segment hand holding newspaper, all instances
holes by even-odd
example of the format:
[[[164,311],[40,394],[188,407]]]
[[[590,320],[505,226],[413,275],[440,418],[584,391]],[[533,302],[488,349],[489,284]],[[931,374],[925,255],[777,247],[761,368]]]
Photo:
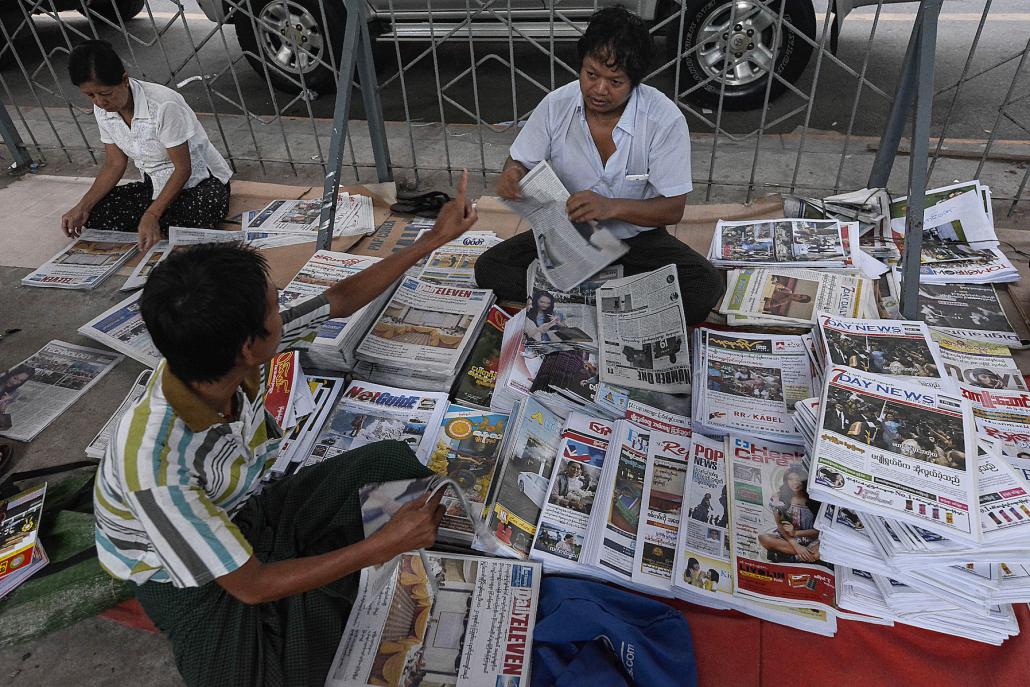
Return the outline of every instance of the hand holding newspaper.
[[[582,223],[573,224],[568,218],[565,207],[569,194],[546,160],[532,169],[520,182],[521,200],[505,200],[510,207],[528,220],[531,224],[540,264],[549,281],[562,291],[571,289],[609,265],[628,251],[628,246],[613,235],[609,230]]]

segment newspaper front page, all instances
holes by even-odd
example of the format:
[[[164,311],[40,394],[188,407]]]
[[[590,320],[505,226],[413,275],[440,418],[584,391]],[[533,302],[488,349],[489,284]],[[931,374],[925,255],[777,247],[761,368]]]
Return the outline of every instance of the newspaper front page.
[[[971,412],[957,395],[841,366],[828,368],[821,406],[809,491],[813,497],[906,522],[948,538],[975,544],[979,536],[976,507],[975,429]]]
[[[718,221],[708,257],[713,263],[723,267],[747,266],[753,264],[798,263],[815,267],[848,267],[851,263],[850,252],[842,237],[841,223],[837,220],[776,219],[778,220]]]
[[[120,354],[75,345],[53,339],[30,357],[0,375],[0,436],[24,442],[30,441],[72,405],[117,364],[124,358]]]
[[[118,407],[95,437],[85,449],[86,456],[98,460],[102,458],[105,453],[115,427],[127,410],[141,398],[145,392],[153,372],[152,370],[143,370],[134,382],[129,392]]]
[[[75,241],[21,280],[22,285],[52,288],[77,289],[92,289],[132,257],[136,252],[139,237],[137,233],[92,229],[85,229]]]
[[[316,440],[307,464],[320,462],[367,444],[384,440],[398,440],[408,444],[422,463],[426,463],[435,443],[436,434],[448,407],[447,395],[443,393],[420,392],[394,388],[354,380],[342,394],[338,404]]]
[[[499,461],[499,472],[493,483],[493,488],[487,506],[487,527],[493,534],[494,545],[475,541],[472,547],[482,551],[498,550],[501,554],[526,559],[529,555],[541,511],[546,503],[547,491],[553,471],[563,428],[563,420],[531,396],[518,401],[510,418]]]
[[[957,381],[974,386],[992,389],[1008,389],[1026,391],[1027,387],[1022,372],[1018,369],[1009,349],[1003,345],[950,336],[942,331],[932,331],[931,336],[938,346],[945,373]]]
[[[374,363],[393,364],[404,363],[444,374],[455,374],[464,358],[464,354],[473,341],[480,324],[493,301],[492,292],[487,290],[443,287],[406,276],[356,351],[358,358]]]
[[[1022,347],[1021,340],[1014,331],[999,299],[995,286],[988,284],[921,284],[919,288],[919,317],[930,327],[958,337],[1013,347]]]
[[[244,242],[246,238],[246,232],[242,230],[228,231],[226,230],[171,226],[168,233],[168,241],[173,247],[178,246],[214,243],[223,243]]]
[[[775,268],[732,270],[728,277],[728,287],[719,311],[729,315],[760,318],[764,320],[798,324],[814,324],[816,314],[822,312],[840,317],[861,317],[875,308],[870,280],[862,277],[823,271]]]
[[[449,685],[457,687],[492,687],[529,684],[531,652],[541,577],[541,566],[536,563],[431,552],[403,554],[384,586],[375,584],[374,570],[363,569],[357,596],[326,681],[326,687]]]
[[[418,278],[424,282],[428,282],[443,286],[449,286],[469,288],[477,288],[475,277],[475,266],[478,258],[490,248],[502,241],[494,232],[482,231],[471,231],[437,249],[428,256]]]
[[[612,263],[629,250],[627,245],[614,237],[609,229],[599,229],[586,223],[572,224],[566,212],[566,203],[570,195],[548,163],[543,161],[527,173],[519,183],[523,200],[505,202],[513,209],[528,220],[531,226],[541,267],[552,284],[564,291],[576,286]]]
[[[563,431],[556,462],[547,493],[547,497],[533,543],[531,558],[542,561],[546,566],[558,569],[574,569],[581,559],[585,545],[592,512],[609,444],[613,436],[613,423],[575,412],[570,414]]]
[[[792,415],[796,403],[815,394],[812,365],[804,338],[796,335],[755,334],[743,332],[722,332],[701,327],[695,329],[696,349],[700,354],[696,374],[698,381],[693,393],[695,422],[709,431],[723,434],[729,431],[746,432],[773,439],[800,441],[799,431]]]
[[[822,358],[828,364],[843,365],[882,375],[906,378],[932,388],[942,388],[951,384],[944,376],[944,366],[930,337],[930,332],[924,323],[916,321],[841,318],[820,314],[818,318],[818,331],[822,346]]]
[[[300,200],[275,200],[247,221],[245,230],[275,233],[318,234],[322,204],[322,198]],[[343,192],[339,195],[334,220],[333,236],[356,235],[371,233],[374,229],[373,204],[370,197]]]
[[[690,389],[690,373],[687,331],[675,265],[668,265],[652,272],[610,281],[600,287],[597,293],[600,346],[600,374],[603,381],[618,386],[647,389],[667,393],[687,393]]]
[[[819,505],[808,493],[808,472],[805,466],[806,459],[803,447],[745,438],[731,434],[726,441],[728,458],[733,477],[733,486],[730,501],[734,531],[735,593],[777,604],[834,610],[836,594],[833,566],[820,560],[819,535],[815,520]]]
[[[156,368],[163,357],[154,344],[145,325],[140,310],[141,291],[137,291],[122,301],[79,328],[79,333],[130,357],[151,368]]]
[[[597,289],[607,281],[620,278],[623,272],[621,264],[607,267],[575,287],[564,291],[556,288],[539,266],[539,260],[534,260],[527,270],[528,299],[525,321],[525,356],[537,356],[559,351],[574,350],[598,351],[598,315],[596,303]]]
[[[976,428],[980,435],[997,443],[1003,454],[1021,459],[1030,458],[1030,392],[980,388],[960,384],[961,396],[970,403]]]
[[[637,534],[638,539],[633,562],[633,582],[668,590],[672,585],[679,530],[683,523],[683,500],[691,451],[691,438],[659,431],[651,430],[648,443],[648,457],[642,497],[642,513]]]

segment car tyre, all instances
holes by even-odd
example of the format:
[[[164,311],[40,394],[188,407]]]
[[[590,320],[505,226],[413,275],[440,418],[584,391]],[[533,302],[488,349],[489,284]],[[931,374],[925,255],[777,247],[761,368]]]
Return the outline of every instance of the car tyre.
[[[111,22],[118,23],[118,14],[119,12],[121,17],[122,21],[127,21],[135,17],[142,12],[145,6],[145,0],[92,0],[92,2],[88,2],[89,9],[95,12]],[[88,18],[90,14],[79,9],[79,12]],[[117,6],[118,13],[114,11]]]
[[[343,40],[346,15],[342,3],[324,3],[325,24],[318,0],[254,0],[252,4],[255,17],[262,21],[238,12],[234,21],[239,42],[252,68],[260,74],[264,74],[264,61],[267,65],[270,82],[276,89],[293,94],[300,93],[304,87],[316,93],[328,93],[336,91],[336,74],[330,65],[339,63]],[[308,47],[304,50],[293,49],[294,44]]]
[[[776,74],[791,84],[797,81],[805,70],[812,53],[812,45],[801,37],[798,32],[814,40],[816,29],[815,12],[811,0],[779,0],[765,4],[758,0],[707,0],[696,4],[692,3],[685,9],[681,77],[681,91],[691,91],[683,97],[694,105],[714,109],[719,106],[722,84],[725,77],[722,105],[725,110],[737,111],[761,108],[764,102],[770,62]],[[776,54],[772,54],[781,2],[785,2],[783,31]],[[780,80],[774,78],[770,90],[770,101],[781,95],[788,89]],[[734,3],[737,7],[733,25],[729,24]],[[672,22],[670,30],[678,32],[679,22]],[[732,61],[728,71],[726,60],[727,55]],[[676,36],[668,44],[676,46]],[[797,31],[786,26],[788,21]]]

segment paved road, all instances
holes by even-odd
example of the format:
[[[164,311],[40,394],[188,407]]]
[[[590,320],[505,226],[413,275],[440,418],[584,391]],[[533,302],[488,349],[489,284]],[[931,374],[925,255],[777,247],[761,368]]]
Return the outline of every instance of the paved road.
[[[98,27],[98,33],[134,56],[136,74],[156,81],[177,84],[202,74],[222,74],[212,82],[214,97],[208,95],[197,78],[179,88],[196,110],[269,115],[279,112],[300,116],[332,117],[333,97],[327,94],[305,103],[269,89],[262,75],[250,68],[239,47],[233,27],[210,37],[195,59],[189,46],[211,33],[212,25],[192,0],[184,0],[186,16],[177,18],[172,0],[150,0],[155,22],[142,16],[129,23],[131,40],[108,27]],[[976,55],[974,73],[1010,59],[964,85],[948,134],[953,137],[986,138],[1030,34],[1030,11],[1023,0],[995,0]],[[508,45],[477,43],[473,51],[480,64],[475,74],[480,94],[477,104],[470,73],[442,91],[471,113],[479,109],[482,120],[495,124],[526,115],[543,93],[529,78],[548,88],[552,84],[550,56],[529,45],[514,45],[515,64],[526,74],[516,76],[513,90],[511,71],[500,61],[508,56]],[[68,34],[73,41],[90,31],[87,21],[73,12],[62,14],[63,27],[48,17],[36,17],[38,38],[50,53],[56,80],[40,58],[40,51],[32,39],[19,44],[19,51],[33,75],[34,88],[16,66],[3,71],[0,93],[7,100],[12,97],[20,104],[64,104],[51,93],[62,89],[77,104],[85,103],[64,81],[65,57],[59,50]],[[403,121],[406,110],[414,121],[440,121],[441,111],[448,122],[470,121],[467,115],[439,98],[431,55],[402,71],[406,88],[402,91],[393,44],[380,44],[376,51],[386,118]],[[783,119],[771,129],[776,132],[790,131],[807,122],[816,129],[846,131],[858,82],[827,53],[817,79],[814,56],[797,86],[804,93],[815,93],[815,106]],[[949,0],[945,5],[939,28],[936,84],[939,91],[956,82],[961,74],[985,0]],[[866,69],[870,83],[891,95],[917,7],[912,1],[884,7]],[[836,59],[858,72],[863,68],[875,8],[863,8],[852,13],[844,23]],[[853,128],[855,135],[879,135],[889,105],[886,99],[865,88]],[[471,63],[469,43],[457,39],[439,47],[437,57],[442,85],[461,74]],[[740,135],[759,127],[761,112],[725,113],[720,123],[725,131]],[[790,93],[772,104],[767,122],[774,122],[807,102]],[[711,131],[715,114],[687,115],[693,131]],[[410,64],[429,44],[402,44],[401,60]],[[675,90],[674,72],[669,70],[650,81],[667,92]],[[939,124],[952,95],[951,90],[938,96],[935,119]],[[559,45],[555,58],[575,65],[573,46]],[[557,66],[553,83],[558,86],[574,77]],[[1026,138],[1014,124],[1006,123],[1009,138]],[[817,0],[817,24],[822,32],[824,0]],[[155,42],[155,26],[164,27],[159,46],[142,44]],[[354,112],[360,116],[360,101]]]

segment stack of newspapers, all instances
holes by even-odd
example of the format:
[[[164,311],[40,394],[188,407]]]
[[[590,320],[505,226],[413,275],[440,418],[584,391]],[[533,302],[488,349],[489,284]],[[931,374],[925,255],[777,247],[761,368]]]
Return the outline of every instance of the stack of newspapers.
[[[835,268],[846,269],[853,267],[852,242],[857,243],[857,237],[850,236],[850,226],[833,219],[778,219],[774,220],[721,221],[717,223],[707,258],[716,266],[726,268],[767,266],[773,267]]]
[[[813,364],[813,339],[811,335],[778,335],[716,330],[704,327],[694,329],[694,358],[693,419],[695,430],[721,437],[734,431],[779,441],[799,442],[801,438],[793,418],[795,403],[813,395],[817,389],[817,370]]]
[[[925,284],[959,283],[978,284],[1012,282],[1019,279],[1018,271],[1000,249],[1000,245],[995,231],[990,189],[976,180],[930,190],[926,194],[920,262],[920,283]],[[899,247],[903,246],[908,203],[906,198],[899,198],[890,204],[890,220],[891,238]]]
[[[825,197],[821,199],[789,195],[784,196],[784,216],[811,219],[836,219],[842,222],[856,222],[859,226],[859,232],[862,236],[883,231],[889,220],[889,212],[890,196],[884,188],[864,188],[858,190]]]
[[[355,349],[392,293],[392,289],[387,289],[375,299],[347,318],[331,319],[320,326],[313,341],[308,344],[306,351],[314,368],[335,371],[349,371],[355,364]],[[321,250],[314,254],[279,294],[280,306],[283,310],[318,295],[338,282],[360,272],[367,267],[378,262],[380,258]]]
[[[433,391],[449,391],[476,340],[494,299],[493,292],[486,290],[442,286],[405,276],[356,349],[357,364],[354,369],[355,377],[375,382]]]
[[[476,288],[475,267],[478,258],[490,248],[502,241],[493,231],[470,231],[438,248],[427,257],[416,275],[422,281],[444,286]]]
[[[995,644],[1018,632],[1011,603],[1030,601],[1030,512],[1029,462],[1022,457],[1030,424],[1027,392],[964,386],[935,389],[914,379],[881,375],[842,365],[828,366],[821,396],[799,403],[797,417],[811,458],[810,494],[824,502],[816,524],[821,533],[821,558],[849,571],[849,588],[840,603],[854,611]]]
[[[322,206],[322,198],[306,200],[276,200],[254,215],[245,214],[243,230],[255,232],[282,233],[300,234],[314,237],[318,233]],[[342,192],[338,198],[333,233],[334,237],[370,234],[375,228],[372,199],[367,196]]]

